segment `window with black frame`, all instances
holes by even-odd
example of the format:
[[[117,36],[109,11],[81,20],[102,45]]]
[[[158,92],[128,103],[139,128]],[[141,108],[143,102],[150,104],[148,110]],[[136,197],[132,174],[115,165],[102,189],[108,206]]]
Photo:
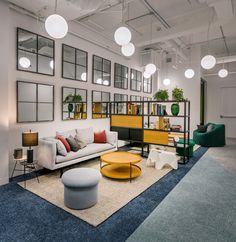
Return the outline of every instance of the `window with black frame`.
[[[137,95],[131,95],[130,97],[130,101],[134,101],[133,102],[137,101],[141,101],[142,99],[142,97]]]
[[[113,112],[116,113],[122,114],[126,114],[127,107],[127,103],[123,103],[128,101],[128,95],[124,94],[120,94],[116,93],[114,95],[114,102],[118,102],[113,104]]]
[[[54,61],[55,45],[54,40],[48,38],[17,27],[17,70],[36,73],[41,74],[47,75],[54,76],[55,70],[54,72],[55,66]]]
[[[32,122],[39,122],[54,121],[54,85],[41,84],[32,82],[17,81],[17,123]]]
[[[140,92],[142,88],[142,72],[132,69],[131,70],[130,77],[130,81],[131,83],[130,88],[131,90]]]
[[[107,86],[110,86],[111,82],[111,61],[95,55],[93,55],[93,77],[92,82],[95,84]]]
[[[152,93],[152,77],[148,78],[143,78],[143,92],[146,93]]]
[[[87,119],[87,90],[78,88],[66,87],[62,87],[62,120],[74,120]]]
[[[98,91],[92,91],[92,118],[95,119],[108,118],[109,116],[110,97],[110,93],[106,92]]]
[[[128,71],[129,71],[128,67],[125,66],[117,63],[115,63],[114,66],[115,67],[114,74],[114,87],[122,89],[128,89]]]
[[[88,54],[87,52],[70,46],[63,44],[62,47],[62,77],[68,79],[86,82],[87,81],[88,73]]]

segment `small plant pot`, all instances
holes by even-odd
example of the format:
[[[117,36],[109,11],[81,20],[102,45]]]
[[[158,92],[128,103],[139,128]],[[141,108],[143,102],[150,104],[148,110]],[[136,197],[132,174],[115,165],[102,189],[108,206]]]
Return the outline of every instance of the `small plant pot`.
[[[180,108],[179,104],[177,103],[175,103],[171,105],[171,112],[173,116],[177,116],[179,114]]]

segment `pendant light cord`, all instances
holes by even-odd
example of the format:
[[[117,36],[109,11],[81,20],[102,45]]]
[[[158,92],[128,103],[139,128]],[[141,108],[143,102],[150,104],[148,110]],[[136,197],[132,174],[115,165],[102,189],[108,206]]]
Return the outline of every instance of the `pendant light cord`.
[[[54,11],[56,15],[57,13],[57,0],[55,0],[55,8]]]

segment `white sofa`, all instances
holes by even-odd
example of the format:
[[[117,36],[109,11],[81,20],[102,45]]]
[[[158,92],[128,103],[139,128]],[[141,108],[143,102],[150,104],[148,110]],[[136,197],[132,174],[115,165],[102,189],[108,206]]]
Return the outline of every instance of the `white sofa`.
[[[37,152],[38,165],[48,169],[53,170],[61,168],[68,166],[87,160],[97,157],[105,153],[115,151],[118,149],[118,136],[117,132],[106,131],[106,137],[107,143],[93,143],[94,139],[94,134],[92,128],[86,128],[82,129],[75,129],[64,132],[57,132],[57,135],[61,135],[67,137],[71,135],[74,136],[79,133],[80,135],[84,136],[83,138],[87,139],[87,146],[81,149],[76,152],[70,151],[66,156],[58,155],[57,152],[56,142],[49,140],[46,138],[40,138],[38,147]]]

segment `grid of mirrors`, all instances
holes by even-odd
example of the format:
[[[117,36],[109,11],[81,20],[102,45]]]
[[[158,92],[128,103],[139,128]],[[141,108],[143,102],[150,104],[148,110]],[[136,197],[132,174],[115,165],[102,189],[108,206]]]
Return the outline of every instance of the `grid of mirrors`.
[[[114,102],[118,102],[113,104],[115,105],[112,106],[113,110],[114,109],[112,113],[122,114],[126,114],[127,107],[127,103],[123,103],[123,102],[127,102],[128,100],[128,95],[124,94],[120,94],[116,93],[114,95]],[[120,102],[122,103],[119,103]]]
[[[130,88],[131,90],[140,92],[142,87],[142,72],[132,69],[131,68],[130,79],[131,84]]]
[[[87,81],[88,73],[88,54],[87,52],[70,46],[63,44],[62,47],[62,77],[68,79],[81,81],[85,82]]]
[[[87,119],[87,90],[83,89],[68,87],[62,87],[62,120],[76,120]]]
[[[94,84],[104,85],[106,86],[110,86],[111,82],[111,61],[95,55],[93,55],[93,79],[92,79]]]
[[[143,92],[146,93],[152,93],[152,77],[148,78],[143,78]]]
[[[20,28],[17,28],[17,70],[25,71],[30,72],[53,76],[55,72],[54,69],[54,59],[55,47],[54,40],[47,38],[42,36]]]
[[[110,97],[110,93],[106,92],[98,91],[92,91],[92,118],[95,119],[108,118],[109,116]]]
[[[17,81],[17,123],[30,122],[37,122],[54,121],[54,86],[52,85],[43,84],[35,83],[31,82]]]
[[[115,63],[114,68],[115,69],[114,74],[114,87],[122,89],[128,89],[128,71],[129,71],[128,67],[125,66],[117,63]]]

